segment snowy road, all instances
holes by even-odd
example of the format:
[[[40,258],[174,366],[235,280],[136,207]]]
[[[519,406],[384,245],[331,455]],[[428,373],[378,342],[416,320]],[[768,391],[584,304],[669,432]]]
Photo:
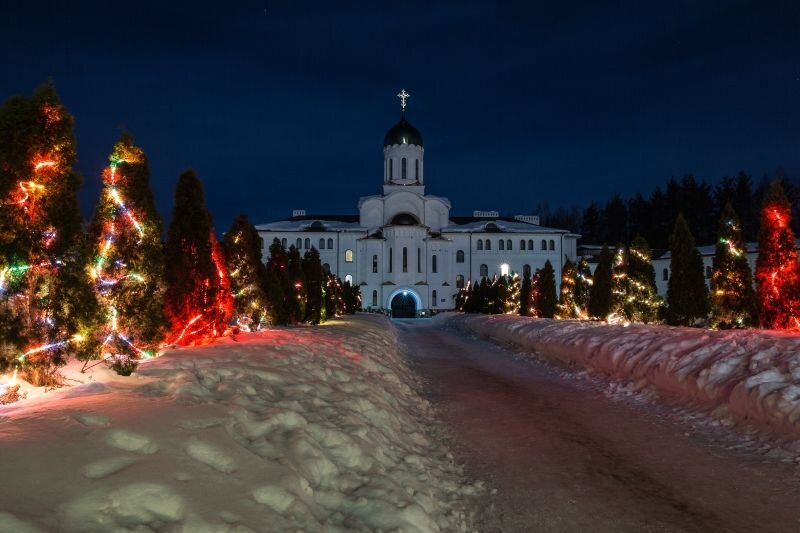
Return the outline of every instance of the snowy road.
[[[482,531],[800,531],[800,473],[796,465],[764,457],[752,451],[735,450],[729,439],[725,444],[712,444],[724,431],[694,427],[668,409],[649,403],[609,398],[600,386],[587,380],[571,379],[550,366],[528,360],[491,343],[437,327],[426,321],[396,321],[402,343],[407,347],[413,365],[426,382],[426,396],[438,409],[453,438],[456,459],[465,462],[468,474],[487,481],[498,493],[483,515]]]

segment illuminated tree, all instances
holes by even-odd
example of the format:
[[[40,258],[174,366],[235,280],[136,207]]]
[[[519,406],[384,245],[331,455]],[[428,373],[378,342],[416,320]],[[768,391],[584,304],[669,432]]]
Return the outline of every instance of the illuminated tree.
[[[759,309],[759,323],[761,327],[773,329],[800,329],[800,321],[797,316],[800,311],[800,282],[798,274],[798,261],[795,236],[790,227],[790,205],[783,191],[780,181],[776,178],[772,183],[765,197],[761,211],[761,223],[759,239],[759,252],[755,271]]]
[[[683,215],[679,214],[676,221],[673,233],[670,239],[670,270],[671,274],[668,281],[666,319],[667,323],[671,325],[691,325],[699,319],[705,319],[709,312],[708,291],[705,283],[703,263],[702,258],[696,247],[695,240]]]
[[[319,253],[316,248],[312,248],[305,252],[303,259],[302,266],[306,291],[305,314],[305,321],[314,324],[318,324],[325,321],[327,315],[324,303],[325,291],[325,274],[320,259]]]
[[[551,263],[548,259],[539,273],[538,286],[538,296],[536,303],[538,315],[545,318],[553,318],[555,313],[558,300],[556,295],[555,278],[555,273]]]
[[[612,265],[613,257],[608,247],[604,244],[598,259],[598,264],[595,270],[593,278],[593,283],[590,292],[589,304],[588,308],[590,317],[598,319],[606,319],[611,312],[612,306]]]
[[[361,300],[360,287],[357,285],[352,285],[347,280],[342,286],[343,312],[347,314],[354,314],[361,309]]]
[[[556,311],[555,317],[562,319],[573,319],[578,317],[575,291],[577,282],[577,271],[574,263],[567,258],[562,269],[562,274],[559,301]]]
[[[231,288],[235,304],[235,316],[237,324],[246,331],[256,331],[262,328],[269,318],[267,297],[265,292],[267,272],[261,257],[262,241],[255,228],[250,222],[246,216],[242,214],[237,217],[224,237],[222,245],[230,278]]]
[[[325,301],[326,313],[329,318],[340,316],[345,313],[344,289],[340,279],[336,276],[328,273],[325,296]]]
[[[507,314],[518,314],[520,309],[520,299],[521,297],[520,282],[518,275],[516,273],[510,276],[505,276],[506,291],[503,311]]]
[[[638,234],[632,242],[630,247],[626,250],[621,247],[617,254],[614,271],[615,301],[615,313],[633,322],[649,323],[658,319],[662,301],[657,293],[654,270],[651,261],[651,253],[646,241]]]
[[[205,207],[202,185],[193,171],[187,170],[179,177],[175,195],[175,203],[165,249],[167,289],[165,296],[165,311],[171,326],[170,344],[187,345],[208,343],[224,332],[233,313],[233,301],[223,254],[214,235],[211,216]]]
[[[753,324],[755,316],[755,293],[753,287],[753,276],[746,255],[741,226],[737,215],[730,202],[726,202],[719,224],[718,240],[713,261],[712,276],[710,284],[711,312],[711,327],[722,329],[748,327]]]
[[[531,280],[531,287],[527,303],[527,316],[538,318],[542,316],[541,312],[539,308],[541,296],[541,270],[537,270],[534,274]]]
[[[287,258],[287,272],[290,283],[290,291],[291,297],[287,299],[289,318],[289,323],[299,323],[304,321],[305,317],[305,312],[307,292],[303,272],[302,259],[299,251],[293,244],[289,248]]]
[[[266,293],[273,325],[289,325],[289,300],[293,294],[292,288],[288,274],[288,256],[285,249],[276,237],[269,248],[270,254],[266,268]],[[329,311],[328,316],[333,316]]]
[[[83,221],[77,201],[77,192],[82,180],[73,170],[75,159],[75,143],[72,118],[62,105],[53,87],[45,84],[30,97],[17,96],[9,99],[0,110],[0,257],[0,371],[11,364],[22,365],[33,385],[54,383],[56,367],[64,363],[69,352],[85,358],[97,348],[90,340],[90,331],[99,319],[97,303],[84,270],[88,260],[88,248],[83,232]]]
[[[589,306],[591,291],[593,284],[593,278],[587,257],[582,257],[579,261],[576,267],[575,286],[574,295],[577,318],[586,319],[589,317]]]

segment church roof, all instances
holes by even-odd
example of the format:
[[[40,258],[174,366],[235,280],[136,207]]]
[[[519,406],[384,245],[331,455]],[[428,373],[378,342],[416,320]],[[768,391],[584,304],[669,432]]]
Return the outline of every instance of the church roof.
[[[492,218],[468,216],[450,216],[451,225],[443,229],[443,232],[475,232],[498,233],[543,233],[566,234],[570,233],[568,230],[545,227],[516,220],[510,217],[502,217]]]
[[[423,147],[423,143],[421,134],[417,128],[410,124],[405,117],[405,113],[403,113],[399,122],[390,128],[387,132],[384,139],[384,147],[407,144]]]
[[[364,231],[360,224],[360,220],[359,215],[303,215],[289,218],[269,223],[261,224],[255,226],[257,230],[267,231]]]

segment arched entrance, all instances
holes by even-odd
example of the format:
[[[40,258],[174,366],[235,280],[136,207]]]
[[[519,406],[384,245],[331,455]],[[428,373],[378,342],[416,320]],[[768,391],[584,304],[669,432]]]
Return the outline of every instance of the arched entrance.
[[[391,302],[392,318],[416,318],[417,314],[416,302],[413,296],[407,292],[400,292],[392,298]]]

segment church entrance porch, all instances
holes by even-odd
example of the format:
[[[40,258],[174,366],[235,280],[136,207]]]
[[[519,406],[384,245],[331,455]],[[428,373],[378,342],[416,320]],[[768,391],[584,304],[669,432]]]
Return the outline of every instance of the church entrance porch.
[[[400,292],[391,301],[392,318],[416,318],[417,314],[416,302],[412,295],[406,292]]]

